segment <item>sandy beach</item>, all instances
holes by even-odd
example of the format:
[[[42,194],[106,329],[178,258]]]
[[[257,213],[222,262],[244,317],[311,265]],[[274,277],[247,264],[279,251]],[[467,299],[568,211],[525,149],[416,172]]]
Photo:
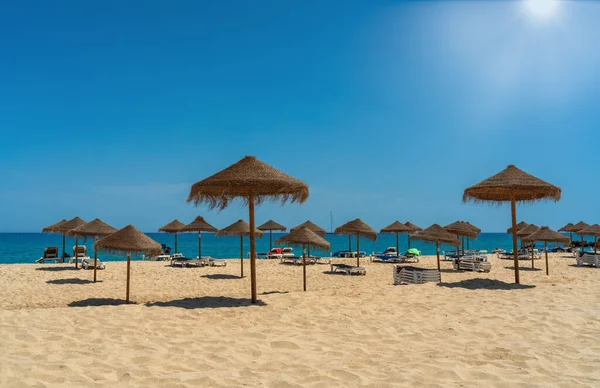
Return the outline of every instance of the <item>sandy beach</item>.
[[[522,261],[522,286],[513,285],[512,261],[493,258],[491,273],[453,272],[449,262],[443,262],[442,284],[393,286],[391,264],[363,262],[368,272],[366,276],[330,275],[326,265],[308,266],[308,292],[302,292],[302,268],[266,261],[258,261],[258,290],[261,304],[249,306],[249,278],[239,279],[239,261],[231,260],[226,268],[172,268],[163,262],[132,262],[132,298],[137,304],[119,305],[125,293],[125,262],[111,262],[99,274],[100,283],[92,283],[92,271],[74,270],[68,265],[0,265],[0,350],[0,385],[4,387],[97,387],[106,386],[211,387],[244,386],[286,387],[488,386],[495,387],[544,386],[580,387],[600,385],[600,294],[599,289],[600,269],[575,267],[575,259],[564,254],[552,254],[550,260],[550,277],[541,270],[527,270],[531,263]],[[435,267],[435,258],[423,257],[419,266]],[[543,260],[536,260],[536,268],[543,269]]]

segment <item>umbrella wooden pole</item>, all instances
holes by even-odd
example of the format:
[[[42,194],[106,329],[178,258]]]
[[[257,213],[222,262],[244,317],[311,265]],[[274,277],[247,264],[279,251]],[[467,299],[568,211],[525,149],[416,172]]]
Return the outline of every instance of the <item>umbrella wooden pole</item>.
[[[97,280],[97,252],[95,248],[94,249],[94,280],[92,281],[96,282]],[[97,235],[96,237],[95,235],[95,241],[99,240],[98,239]]]
[[[251,289],[252,303],[256,303],[257,301],[256,269],[255,264],[256,266],[255,259],[256,261],[255,253],[255,230],[254,207],[254,196],[251,194],[248,201],[249,207],[250,246],[250,259],[251,281]]]
[[[270,247],[269,251],[273,250],[272,249],[272,230],[269,230],[270,242]]]
[[[202,232],[198,231],[198,259],[200,259],[202,258],[201,253],[201,233]]]
[[[128,251],[127,260],[127,275],[126,294],[126,303],[129,303],[130,289],[130,257],[131,255]]]
[[[594,254],[598,253],[597,252],[597,236],[594,236]]]
[[[64,263],[64,260],[66,252],[65,248],[66,244],[66,238],[65,234],[62,234],[62,254],[61,258],[63,263]]]
[[[514,197],[511,200],[511,210],[513,242],[514,269],[515,273],[515,283],[518,284],[520,283],[519,269],[518,256],[517,242],[517,238],[516,231],[517,233],[516,220],[516,201]]]
[[[399,256],[399,234],[400,233],[396,232],[396,252]]]
[[[437,263],[438,271],[442,272],[441,271],[440,256],[439,241],[436,241],[436,247]]]
[[[306,283],[306,249],[304,245],[303,248],[303,291],[305,291],[307,290]]]
[[[535,268],[534,261],[534,252],[535,242],[532,242],[531,251],[532,268],[533,269]]]
[[[360,245],[359,241],[360,239],[360,235],[358,232],[356,235],[357,257],[357,266],[360,266]]]
[[[547,242],[544,242],[545,253],[546,269],[546,275],[549,275],[548,255],[547,244]]]
[[[77,270],[78,266],[78,237],[76,237],[75,255],[75,267]]]
[[[244,271],[243,258],[243,236],[244,235],[240,234],[240,262],[241,268],[240,277],[243,278],[244,276],[243,269]]]
[[[175,253],[179,253],[178,250],[178,235],[179,234],[175,233]]]

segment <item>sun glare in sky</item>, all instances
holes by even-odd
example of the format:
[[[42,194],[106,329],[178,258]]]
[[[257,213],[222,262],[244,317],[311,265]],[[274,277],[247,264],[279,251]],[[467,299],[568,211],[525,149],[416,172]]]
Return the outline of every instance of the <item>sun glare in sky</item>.
[[[524,5],[526,12],[532,17],[536,19],[547,20],[556,17],[559,11],[560,5],[560,0],[525,0]]]

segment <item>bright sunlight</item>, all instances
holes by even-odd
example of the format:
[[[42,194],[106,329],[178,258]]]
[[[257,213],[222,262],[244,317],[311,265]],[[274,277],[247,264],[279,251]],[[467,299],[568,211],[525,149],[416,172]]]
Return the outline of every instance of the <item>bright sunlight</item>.
[[[532,18],[544,20],[552,19],[558,14],[560,6],[560,0],[524,0],[524,6],[526,11]]]

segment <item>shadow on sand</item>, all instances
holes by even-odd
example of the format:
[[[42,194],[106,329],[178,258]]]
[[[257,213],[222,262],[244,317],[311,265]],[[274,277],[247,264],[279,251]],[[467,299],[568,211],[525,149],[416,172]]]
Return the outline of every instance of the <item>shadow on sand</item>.
[[[529,266],[530,267],[519,266],[519,271],[540,271],[543,269],[541,268],[532,268]],[[513,270],[516,268],[513,266],[504,266],[505,269]]]
[[[125,300],[121,299],[107,298],[91,298],[87,299],[78,301],[74,301],[68,304],[69,307],[78,307],[99,306],[111,306],[122,305],[127,304]],[[136,304],[130,301],[129,304]]]
[[[75,278],[68,278],[66,279],[60,279],[48,280],[47,283],[50,284],[87,284],[94,283],[92,280]]]
[[[239,276],[227,274],[205,274],[207,275],[202,275],[201,277],[210,279],[219,280],[224,280],[241,279],[241,277]]]
[[[471,290],[483,289],[498,290],[516,290],[536,288],[534,285],[526,285],[511,283],[507,283],[499,280],[479,278],[469,279],[457,282],[447,283],[442,282],[437,285],[441,287],[454,288],[463,288]]]
[[[240,307],[251,306],[252,304],[250,299],[244,298],[221,297],[205,296],[207,297],[193,298],[188,298],[164,302],[145,303],[147,307],[176,307],[188,309],[209,308]],[[266,303],[258,300],[255,306],[266,306]]]
[[[70,267],[42,267],[36,268],[36,271],[47,271],[51,272],[70,271],[78,271],[81,269],[79,268],[75,268],[72,266],[68,266]]]
[[[266,291],[262,292],[262,295],[281,294],[287,294],[290,292],[286,291]]]

